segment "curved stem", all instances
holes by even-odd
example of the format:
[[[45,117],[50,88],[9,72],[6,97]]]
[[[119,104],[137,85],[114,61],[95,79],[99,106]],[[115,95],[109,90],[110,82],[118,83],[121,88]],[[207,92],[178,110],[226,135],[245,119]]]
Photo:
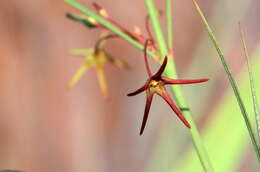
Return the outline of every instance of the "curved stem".
[[[95,52],[99,52],[103,47],[105,41],[109,39],[116,38],[117,38],[119,37],[115,34],[110,34],[108,35],[107,35],[99,39],[95,44]]]
[[[150,39],[147,39],[145,43],[144,53],[144,57],[146,69],[149,77],[153,76],[152,75],[148,60],[147,55],[147,49],[149,45],[149,42],[151,44],[154,42]]]
[[[153,42],[154,40],[153,35],[150,28],[150,21],[149,23],[150,19],[149,15],[148,14],[145,18],[145,27],[148,35],[150,39],[152,39]]]

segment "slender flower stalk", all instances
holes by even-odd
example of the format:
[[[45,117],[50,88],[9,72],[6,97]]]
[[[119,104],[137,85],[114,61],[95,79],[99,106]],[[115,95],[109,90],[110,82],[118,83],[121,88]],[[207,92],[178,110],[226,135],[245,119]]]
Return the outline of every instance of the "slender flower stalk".
[[[93,12],[87,8],[81,5],[81,4],[74,0],[64,0],[64,2],[68,3],[68,4],[82,12],[87,15],[92,17],[95,20],[101,25],[108,30],[113,32],[113,33],[118,35],[120,37],[127,41],[130,44],[140,50],[142,50],[144,49],[144,45],[140,43],[134,39],[132,38],[117,27],[113,24],[105,19],[94,12]],[[157,58],[157,55],[154,53],[150,51],[148,51],[148,53],[151,57],[156,58]]]
[[[152,48],[151,46],[151,50],[157,54],[158,54],[158,50],[155,39],[154,38],[153,34],[150,27],[150,19],[149,15],[146,15],[145,20],[145,26],[147,33],[149,37],[149,40],[150,38],[152,42],[151,44]],[[160,63],[160,60],[156,60],[159,61]]]
[[[153,2],[150,0],[145,0],[148,8],[149,16],[151,17],[151,21],[156,38],[159,51],[160,55],[154,52],[148,51],[147,53],[154,58],[153,59],[157,60],[158,56],[162,57],[167,54],[170,54],[168,62],[170,64],[165,70],[166,75],[172,77],[177,77],[177,74],[174,68],[173,54],[172,50],[167,51],[167,46],[165,46],[163,36],[160,30],[160,24],[157,17],[158,13],[153,6]],[[64,1],[85,14],[90,16],[94,19],[100,24],[107,29],[111,31],[127,41],[128,43],[141,50],[144,50],[144,44],[142,44],[131,37],[115,25],[108,21],[104,18],[98,15],[74,0],[64,0]],[[182,112],[186,118],[191,126],[190,132],[194,146],[203,168],[206,172],[210,172],[214,171],[213,169],[206,150],[202,142],[202,140],[198,130],[189,110],[186,110]],[[172,92],[175,94],[177,105],[182,109],[189,109],[180,86],[176,85],[171,87]]]
[[[109,15],[105,9],[95,2],[94,1],[93,5],[99,14],[101,16],[105,19],[113,24],[121,30],[128,35],[133,39],[144,45],[146,39],[142,36],[136,35],[138,34],[133,33],[124,27],[109,16]]]
[[[146,51],[149,43],[152,43],[152,40],[147,40],[145,44],[144,56],[145,64],[148,76],[149,77],[145,84],[140,88],[133,92],[128,94],[128,96],[134,96],[144,91],[146,91],[146,102],[143,120],[140,132],[141,136],[143,132],[147,121],[149,112],[153,97],[154,94],[156,94],[163,98],[168,104],[178,117],[184,124],[186,127],[190,128],[191,126],[182,114],[171,98],[165,87],[165,85],[180,84],[188,84],[199,83],[208,81],[208,79],[185,80],[177,79],[171,79],[164,76],[162,76],[167,64],[167,56],[165,56],[163,63],[157,72],[153,75],[152,76],[151,70],[149,65]]]
[[[182,113],[188,121],[191,126],[190,130],[189,130],[191,135],[192,141],[198,157],[203,168],[205,172],[213,172],[214,170],[206,149],[204,145],[200,134],[198,130],[195,122],[190,111],[185,98],[184,99],[184,94],[180,86],[178,85],[172,85],[171,89],[176,99],[176,102],[180,109],[183,109]],[[145,0],[146,5],[150,16],[153,28],[156,38],[161,56],[162,57],[166,54],[170,55],[169,56],[169,64],[167,68],[165,70],[166,75],[170,77],[174,77],[176,78],[178,77],[177,73],[175,69],[175,64],[173,56],[173,50],[169,49],[170,50],[167,50],[167,46],[164,38],[158,17],[157,12],[157,11],[154,5],[153,0]]]
[[[152,32],[150,28],[150,18],[148,14],[145,18],[145,26],[147,33],[149,37],[152,41],[154,44],[154,38]]]

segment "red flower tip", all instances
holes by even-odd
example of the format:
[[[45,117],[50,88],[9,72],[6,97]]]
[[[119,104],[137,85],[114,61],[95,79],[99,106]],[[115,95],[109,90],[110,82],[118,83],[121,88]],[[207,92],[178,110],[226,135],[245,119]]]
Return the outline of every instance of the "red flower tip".
[[[127,94],[127,96],[134,96],[146,90],[148,86],[146,83],[145,85],[135,91],[131,93]]]
[[[189,84],[200,83],[208,81],[210,79],[196,79],[190,80],[176,79],[172,79],[165,77],[163,77],[163,79],[166,85],[167,84]]]

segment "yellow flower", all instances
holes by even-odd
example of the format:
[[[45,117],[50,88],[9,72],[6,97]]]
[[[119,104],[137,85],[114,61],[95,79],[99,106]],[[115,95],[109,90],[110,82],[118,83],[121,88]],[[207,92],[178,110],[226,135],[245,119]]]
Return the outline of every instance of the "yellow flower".
[[[104,65],[104,64],[108,62],[121,69],[124,68],[129,68],[128,64],[125,62],[119,59],[113,57],[108,53],[104,50],[104,44],[107,39],[117,37],[114,35],[109,35],[102,37],[96,44],[94,48],[86,49],[73,49],[69,52],[73,55],[83,56],[84,57],[84,61],[83,62],[71,79],[68,84],[68,87],[71,88],[75,86],[85,73],[90,67],[94,67],[96,71],[97,76],[99,83],[100,88],[102,91],[105,98],[109,98],[109,93],[107,84],[105,76]]]

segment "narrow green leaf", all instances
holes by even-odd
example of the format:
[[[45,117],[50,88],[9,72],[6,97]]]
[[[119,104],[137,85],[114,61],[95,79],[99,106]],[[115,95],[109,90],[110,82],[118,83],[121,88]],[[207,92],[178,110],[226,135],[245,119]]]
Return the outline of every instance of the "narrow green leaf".
[[[258,159],[260,163],[260,153],[257,145],[257,141],[253,131],[252,126],[249,119],[246,109],[238,89],[238,87],[230,69],[222,51],[214,34],[205,17],[199,6],[195,0],[192,0],[198,13],[199,13],[200,17],[213,44],[220,58],[229,80],[238,103],[245,122],[255,151]]]
[[[251,144],[251,142],[248,138],[247,128],[242,115],[235,115],[240,113],[240,109],[237,105],[237,101],[235,98],[232,88],[230,87],[221,98],[216,106],[212,106],[211,114],[208,115],[212,118],[208,118],[206,125],[203,130],[203,138],[210,154],[210,158],[212,159],[216,172],[236,172],[241,165],[241,162],[244,162],[245,155],[248,153],[248,148]],[[179,163],[177,167],[173,167],[172,170],[167,170],[173,172],[200,172],[203,170],[200,165],[197,159],[196,152],[192,150],[192,147],[187,148],[187,153],[182,156]],[[236,78],[239,78],[238,83],[240,87],[240,92],[245,101],[244,102],[247,108],[251,106],[251,94],[248,94],[249,88],[248,78],[248,74],[246,66],[244,66],[241,71]],[[255,57],[260,57],[260,41],[259,44],[255,49],[252,54],[254,61],[252,61],[253,69],[254,67],[256,73],[260,73],[260,59]],[[260,89],[260,76],[255,78],[256,89]],[[253,166],[259,167],[257,159],[253,158],[249,163],[253,163]],[[253,114],[253,107],[247,110],[249,114]],[[250,121],[251,120],[253,116],[250,116]],[[155,170],[150,172],[156,172]]]
[[[249,76],[251,91],[253,104],[255,116],[256,126],[258,128],[256,128],[258,140],[258,144],[259,144],[260,138],[260,115],[258,107],[259,107],[258,105],[255,86],[253,75],[252,68],[252,64],[251,66],[249,55],[245,38],[245,33],[240,24],[239,24],[241,39],[243,45],[245,58],[246,58],[246,62]]]

